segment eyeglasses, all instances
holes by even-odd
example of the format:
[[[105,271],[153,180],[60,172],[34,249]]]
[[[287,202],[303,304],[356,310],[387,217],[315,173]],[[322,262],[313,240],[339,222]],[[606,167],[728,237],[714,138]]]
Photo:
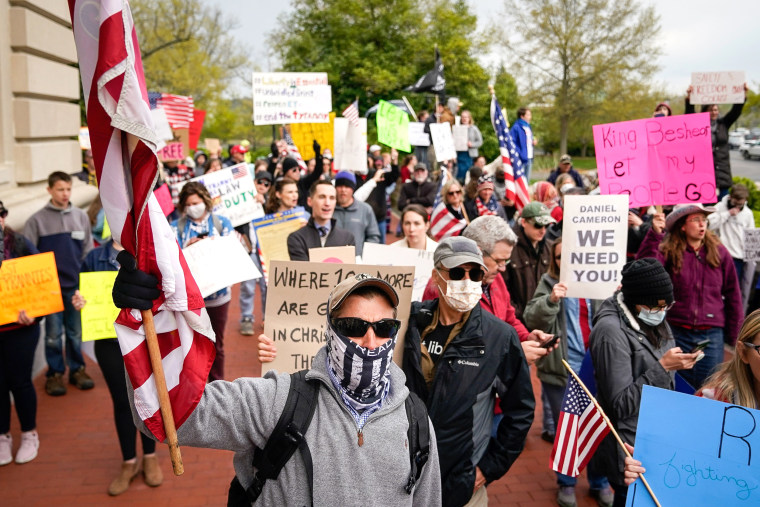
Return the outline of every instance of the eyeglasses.
[[[503,267],[509,264],[511,259],[507,258],[508,259],[497,259],[492,256],[488,253],[484,251],[484,255],[488,257],[494,261],[497,265],[499,267]]]
[[[441,270],[447,272],[450,279],[456,281],[463,280],[466,273],[470,274],[469,275],[469,279],[475,282],[480,282],[483,278],[485,273],[481,267],[477,267],[469,269],[458,267],[449,269],[441,268],[437,268],[440,272]]]
[[[370,327],[372,327],[377,338],[391,338],[395,336],[400,328],[401,322],[396,319],[384,319],[374,322],[369,322],[359,318],[348,317],[346,318],[335,318],[331,319],[331,323],[338,333],[344,336],[356,338],[364,337]]]
[[[666,305],[662,305],[653,307],[645,307],[645,309],[648,313],[653,314],[663,311],[667,311],[672,308],[675,303],[675,301],[670,304]]]
[[[448,193],[446,194],[450,196],[456,195],[458,195],[462,194],[462,192],[461,190],[454,190],[446,192]]]
[[[261,185],[262,185],[266,187],[270,187],[271,185],[271,183],[267,180],[259,180],[255,183]]]
[[[760,353],[760,345],[756,345],[748,342],[740,342],[746,347],[753,348],[759,355]]]

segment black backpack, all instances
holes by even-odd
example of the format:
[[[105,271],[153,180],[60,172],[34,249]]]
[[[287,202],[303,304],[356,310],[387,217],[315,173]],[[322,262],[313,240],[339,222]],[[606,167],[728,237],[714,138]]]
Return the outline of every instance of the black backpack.
[[[257,470],[252,484],[246,490],[235,476],[231,482],[228,495],[228,507],[249,506],[257,501],[267,479],[276,480],[281,470],[298,448],[306,468],[310,491],[313,497],[313,466],[310,452],[304,436],[312,419],[317,403],[320,381],[306,381],[307,369],[291,374],[290,388],[284,409],[272,433],[263,449],[255,449],[252,466]],[[408,495],[412,493],[424,466],[428,459],[430,439],[427,410],[425,405],[418,396],[410,392],[405,401],[405,407],[409,424],[407,434],[411,467],[410,474],[404,489]]]

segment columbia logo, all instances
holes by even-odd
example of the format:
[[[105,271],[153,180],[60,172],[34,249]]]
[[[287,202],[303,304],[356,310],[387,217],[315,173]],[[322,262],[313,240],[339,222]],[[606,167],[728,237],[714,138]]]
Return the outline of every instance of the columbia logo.
[[[478,367],[480,366],[479,363],[471,361],[462,360],[458,360],[457,363],[457,364],[461,365]]]

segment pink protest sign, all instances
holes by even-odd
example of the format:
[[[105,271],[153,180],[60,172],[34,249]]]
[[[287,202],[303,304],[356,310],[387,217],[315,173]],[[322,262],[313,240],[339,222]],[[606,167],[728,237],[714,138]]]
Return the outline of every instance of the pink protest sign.
[[[177,161],[182,160],[186,157],[185,148],[183,142],[168,142],[164,147],[160,149],[157,153],[158,158],[163,162],[168,161]]]
[[[163,184],[155,190],[154,189],[154,194],[165,216],[167,216],[173,212],[174,208],[169,188],[167,184]]]
[[[653,118],[593,126],[598,173],[601,195],[628,194],[630,207],[698,202],[709,203],[717,201],[709,118],[709,113],[700,113],[667,117]]]

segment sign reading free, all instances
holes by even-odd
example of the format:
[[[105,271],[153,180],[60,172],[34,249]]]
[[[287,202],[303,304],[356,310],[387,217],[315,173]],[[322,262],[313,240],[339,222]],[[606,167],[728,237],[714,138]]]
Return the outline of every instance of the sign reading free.
[[[593,126],[600,192],[604,195],[628,194],[630,207],[639,207],[653,205],[669,205],[694,202],[717,202],[712,149],[709,113],[695,114],[653,118]]]

